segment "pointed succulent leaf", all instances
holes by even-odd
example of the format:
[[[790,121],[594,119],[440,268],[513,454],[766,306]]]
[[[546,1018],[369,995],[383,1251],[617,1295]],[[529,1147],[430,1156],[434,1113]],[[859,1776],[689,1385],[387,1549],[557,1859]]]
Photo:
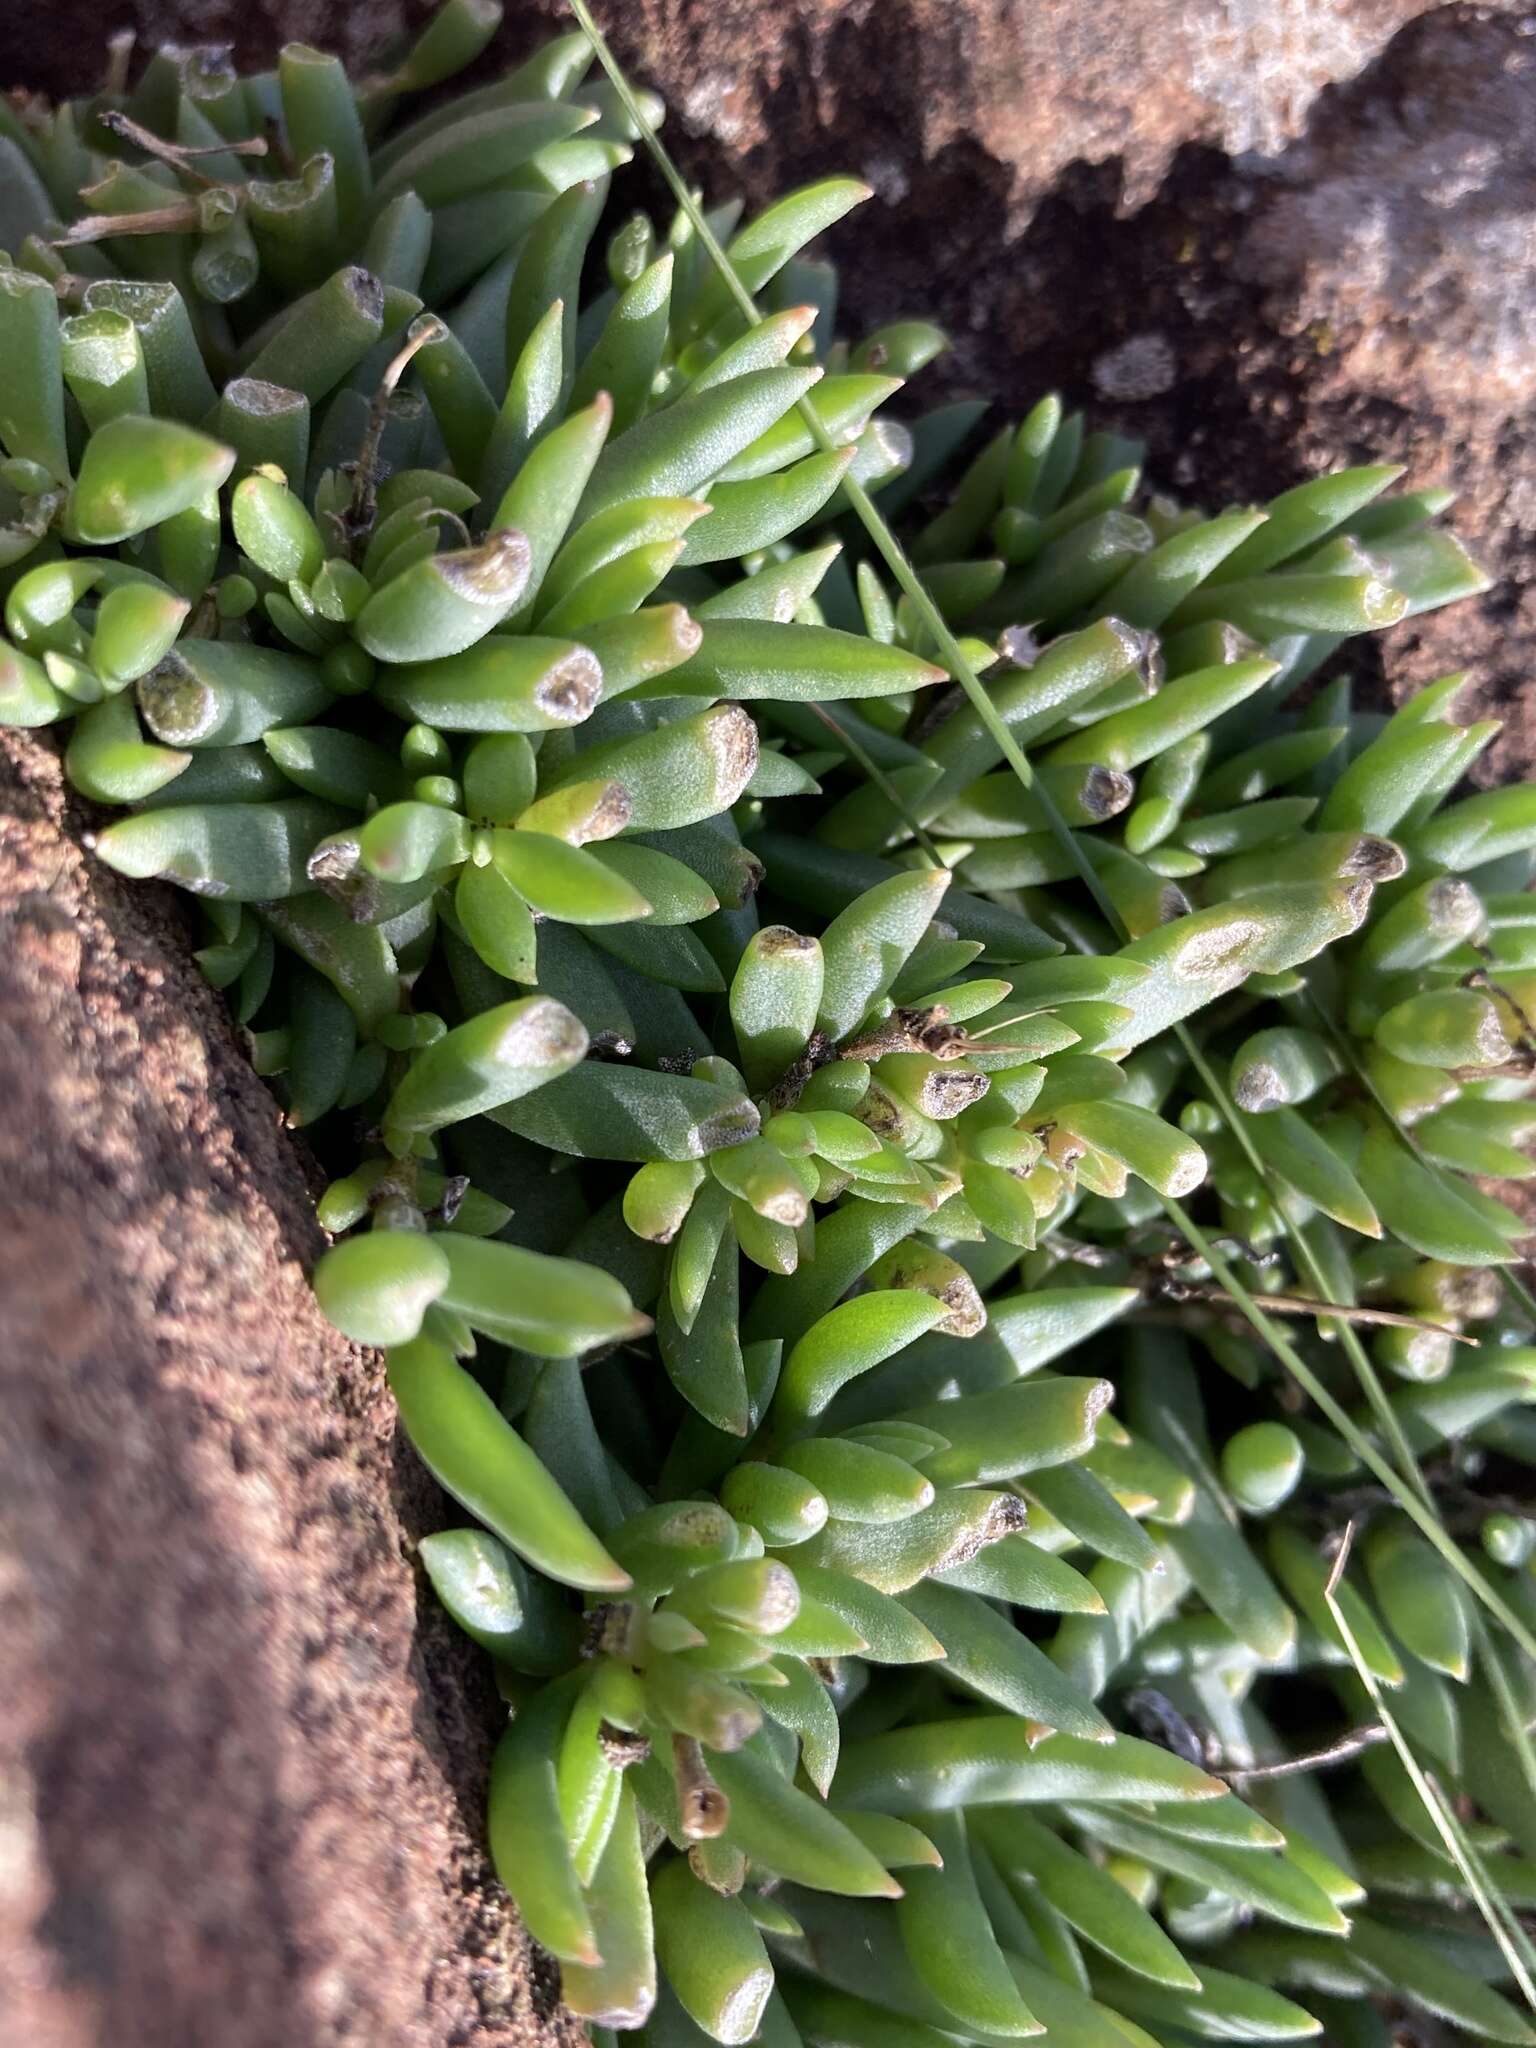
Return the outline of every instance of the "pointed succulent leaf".
[[[1221,1781],[1152,1744],[1122,1734],[1109,1744],[1057,1733],[1035,1741],[1027,1724],[1009,1716],[986,1715],[914,1725],[845,1746],[836,1787],[840,1801],[856,1807],[893,1808],[909,1813],[942,1812],[958,1807],[1073,1800],[1090,1802],[1136,1800],[1152,1803],[1216,1798],[1227,1790]]]
[[[547,997],[533,996],[500,1006],[466,1022],[422,1050],[391,1096],[385,1119],[390,1128],[405,1132],[428,1131],[504,1105],[557,1077],[582,1059],[587,1047],[587,1032],[564,1006]]]
[[[536,1569],[562,1582],[598,1591],[624,1590],[630,1581],[577,1514],[567,1498],[491,1400],[446,1349],[424,1336],[390,1350],[388,1365],[390,1385],[412,1444],[439,1482]]]

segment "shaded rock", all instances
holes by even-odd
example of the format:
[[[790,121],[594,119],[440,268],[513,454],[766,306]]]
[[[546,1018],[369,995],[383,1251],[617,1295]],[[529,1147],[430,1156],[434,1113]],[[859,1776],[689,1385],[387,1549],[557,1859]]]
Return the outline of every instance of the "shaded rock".
[[[1452,517],[1496,581],[1484,601],[1428,618],[1388,640],[1388,675],[1394,692],[1457,666],[1472,671],[1465,706],[1511,721],[1484,772],[1495,778],[1529,774],[1536,759],[1536,720],[1527,689],[1536,657],[1536,464],[1536,18],[1448,7],[1413,25],[1360,80],[1323,98],[1306,134],[1264,183],[1235,253],[1236,276],[1260,292],[1259,315],[1282,346],[1308,355],[1303,424],[1309,456],[1321,466],[1336,432],[1365,437],[1408,464],[1416,480],[1444,480],[1463,495]]]

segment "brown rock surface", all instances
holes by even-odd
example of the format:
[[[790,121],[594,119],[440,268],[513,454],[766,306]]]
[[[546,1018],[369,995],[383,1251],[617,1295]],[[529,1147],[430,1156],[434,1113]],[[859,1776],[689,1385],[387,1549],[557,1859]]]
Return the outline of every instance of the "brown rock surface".
[[[375,1365],[330,1334],[309,1302],[302,1271],[317,1247],[304,1166],[189,959],[184,922],[168,894],[121,885],[90,860],[48,744],[16,737],[0,757],[0,1491],[0,2041],[122,2048],[503,2048],[535,2037],[547,1999],[478,1847],[484,1767],[496,1711],[480,1668],[416,1589],[409,1544],[443,1509],[395,1431]],[[1020,402],[1051,383],[1148,438],[1166,481],[1209,497],[1262,494],[1340,459],[1385,452],[1466,493],[1460,523],[1501,581],[1487,600],[1390,637],[1385,662],[1393,681],[1467,662],[1485,699],[1513,710],[1536,633],[1530,557],[1536,300],[1536,22],[1515,9],[1422,8],[1405,0],[773,0],[604,0],[624,57],[673,98],[675,144],[692,174],[760,196],[833,165],[863,171],[880,195],[841,242],[854,317],[934,309],[957,334],[946,378]],[[0,79],[74,90],[76,53],[127,23],[147,42],[225,37],[257,57],[295,33],[363,60],[420,0],[59,0],[0,9]],[[557,0],[510,0],[496,61],[560,16]],[[1519,720],[1502,756],[1508,771],[1534,752]]]
[[[236,2048],[356,2043],[362,2048],[466,2048],[547,2038],[537,2018],[548,2005],[480,1849],[480,1811],[494,1707],[481,1659],[416,1590],[407,1544],[442,1521],[442,1499],[396,1436],[377,1363],[330,1332],[310,1297],[304,1271],[320,1245],[301,1161],[190,954],[171,892],[122,885],[79,847],[88,818],[66,801],[53,755],[5,735],[6,814],[0,821],[0,1235],[6,1272],[0,1315],[0,1816],[0,2041],[66,2048],[100,2040],[135,2048]]]

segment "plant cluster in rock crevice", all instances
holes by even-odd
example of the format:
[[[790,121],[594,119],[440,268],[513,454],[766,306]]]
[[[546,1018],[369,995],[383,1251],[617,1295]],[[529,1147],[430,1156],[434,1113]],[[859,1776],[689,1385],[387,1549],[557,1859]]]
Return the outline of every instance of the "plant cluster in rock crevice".
[[[921,317],[839,340],[836,272],[802,252],[864,196],[853,179],[823,179],[745,221],[684,191],[670,222],[611,209],[609,186],[662,114],[569,35],[498,84],[406,114],[485,46],[497,8],[448,0],[416,43],[359,85],[306,47],[245,78],[212,51],[162,51],[86,100],[0,111],[1,719],[60,731],[73,786],[121,812],[94,837],[97,858],[199,898],[204,974],[229,993],[258,1067],[329,1166],[316,1294],[346,1335],[380,1347],[410,1441],[472,1521],[422,1542],[431,1585],[494,1663],[510,1711],[488,1794],[496,1868],[596,2038],[930,2048],[1048,2034],[1093,2048],[1201,2039],[1388,2041],[1382,2003],[1497,2043],[1530,2041],[1536,1614],[1532,1522],[1477,1487],[1485,1459],[1534,1462],[1532,1302],[1510,1269],[1523,1225],[1487,1184],[1530,1175],[1536,790],[1458,792],[1494,727],[1457,722],[1453,676],[1382,719],[1352,706],[1343,643],[1482,589],[1433,492],[1361,467],[1214,516],[1144,488],[1139,447],[1045,401],[1001,428],[970,403],[912,412],[903,389],[945,345]]]

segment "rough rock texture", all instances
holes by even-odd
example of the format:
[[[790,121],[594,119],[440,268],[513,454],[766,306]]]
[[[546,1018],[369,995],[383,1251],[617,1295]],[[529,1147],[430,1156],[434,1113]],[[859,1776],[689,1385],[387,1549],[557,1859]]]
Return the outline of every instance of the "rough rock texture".
[[[550,2002],[478,1847],[484,1768],[497,1711],[481,1670],[418,1591],[411,1538],[441,1521],[442,1502],[396,1437],[376,1366],[324,1328],[302,1280],[317,1246],[303,1161],[189,960],[185,925],[169,895],[120,884],[91,861],[47,744],[14,738],[0,761],[0,1595],[0,2041],[112,2048],[506,2048],[537,2036]],[[944,377],[1020,402],[1052,383],[1148,438],[1166,482],[1214,499],[1266,492],[1340,459],[1386,452],[1466,494],[1459,522],[1500,581],[1486,602],[1390,635],[1383,670],[1392,685],[1465,661],[1484,699],[1510,711],[1536,636],[1529,450],[1536,416],[1536,17],[1402,0],[773,0],[602,0],[625,59],[672,97],[674,144],[692,174],[758,197],[833,165],[863,171],[879,195],[841,240],[853,318],[934,309],[958,337]],[[263,59],[291,34],[342,49],[357,65],[421,0],[57,0],[0,9],[0,79],[43,89],[78,89],[77,56],[114,26],[135,25],[146,43],[220,37]],[[560,17],[559,0],[511,0],[489,69]],[[1501,759],[1507,773],[1533,758],[1529,727],[1517,718]]]
[[[6,1275],[0,1321],[0,1787],[0,2041],[58,2048],[109,2040],[123,2048],[319,2048],[466,2048],[539,2039],[549,2005],[478,1846],[493,1704],[483,1662],[416,1590],[407,1544],[442,1521],[442,1500],[396,1434],[376,1359],[352,1350],[322,1322],[304,1275],[320,1244],[300,1161],[216,998],[201,984],[171,892],[124,886],[79,847],[90,819],[66,802],[52,754],[5,739],[6,814],[0,821],[0,1232]]]

